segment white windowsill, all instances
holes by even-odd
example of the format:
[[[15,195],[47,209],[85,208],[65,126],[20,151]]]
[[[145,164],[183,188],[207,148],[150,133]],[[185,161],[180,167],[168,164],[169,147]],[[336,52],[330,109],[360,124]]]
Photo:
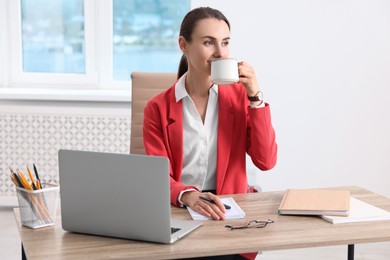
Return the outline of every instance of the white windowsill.
[[[0,100],[31,100],[54,101],[79,101],[102,102],[131,102],[131,94],[130,90],[122,90],[118,89],[112,90],[93,89],[89,90],[86,89],[82,90],[77,90],[71,89],[67,90],[61,89],[28,88],[0,88]]]
[[[0,196],[0,208],[4,207],[7,208],[13,208],[18,207],[18,201],[16,195],[14,196]]]

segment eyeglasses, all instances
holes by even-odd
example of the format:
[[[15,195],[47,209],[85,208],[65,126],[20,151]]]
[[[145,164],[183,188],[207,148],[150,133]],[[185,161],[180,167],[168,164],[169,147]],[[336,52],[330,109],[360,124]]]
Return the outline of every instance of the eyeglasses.
[[[232,230],[238,229],[255,228],[263,228],[267,226],[268,224],[273,223],[274,223],[274,221],[270,219],[266,219],[268,220],[254,220],[250,221],[247,223],[239,225],[225,225],[226,228],[230,228]]]

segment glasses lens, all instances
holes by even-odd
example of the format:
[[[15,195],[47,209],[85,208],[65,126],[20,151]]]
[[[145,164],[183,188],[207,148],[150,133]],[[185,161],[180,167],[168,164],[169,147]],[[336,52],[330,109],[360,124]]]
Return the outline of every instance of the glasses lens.
[[[273,223],[273,221],[268,219],[269,220],[260,220],[262,221],[257,220],[253,220],[245,224],[231,225],[226,225],[225,227],[232,229],[230,230],[236,229],[253,228],[262,228],[266,227],[268,223]]]
[[[225,227],[229,228],[233,230],[234,229],[240,229],[247,228],[247,227],[246,223],[245,225],[226,225]]]
[[[269,222],[262,222],[264,221],[258,222],[253,221],[248,223],[248,228],[264,228],[267,224]]]

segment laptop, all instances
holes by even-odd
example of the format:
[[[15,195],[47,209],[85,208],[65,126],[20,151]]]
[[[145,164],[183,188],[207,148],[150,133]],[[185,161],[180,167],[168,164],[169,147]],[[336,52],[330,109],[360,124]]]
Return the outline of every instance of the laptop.
[[[169,169],[168,158],[156,156],[110,153],[69,150],[60,150],[58,154],[59,158],[59,176],[61,203],[62,226],[64,230],[73,232],[161,243],[173,243],[200,226],[201,222],[171,220]]]

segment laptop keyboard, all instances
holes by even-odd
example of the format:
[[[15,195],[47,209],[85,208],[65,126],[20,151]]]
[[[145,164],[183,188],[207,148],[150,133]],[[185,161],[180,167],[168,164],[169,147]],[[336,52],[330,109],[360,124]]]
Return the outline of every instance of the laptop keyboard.
[[[180,230],[181,230],[181,228],[177,228],[171,227],[171,234],[172,234]]]

